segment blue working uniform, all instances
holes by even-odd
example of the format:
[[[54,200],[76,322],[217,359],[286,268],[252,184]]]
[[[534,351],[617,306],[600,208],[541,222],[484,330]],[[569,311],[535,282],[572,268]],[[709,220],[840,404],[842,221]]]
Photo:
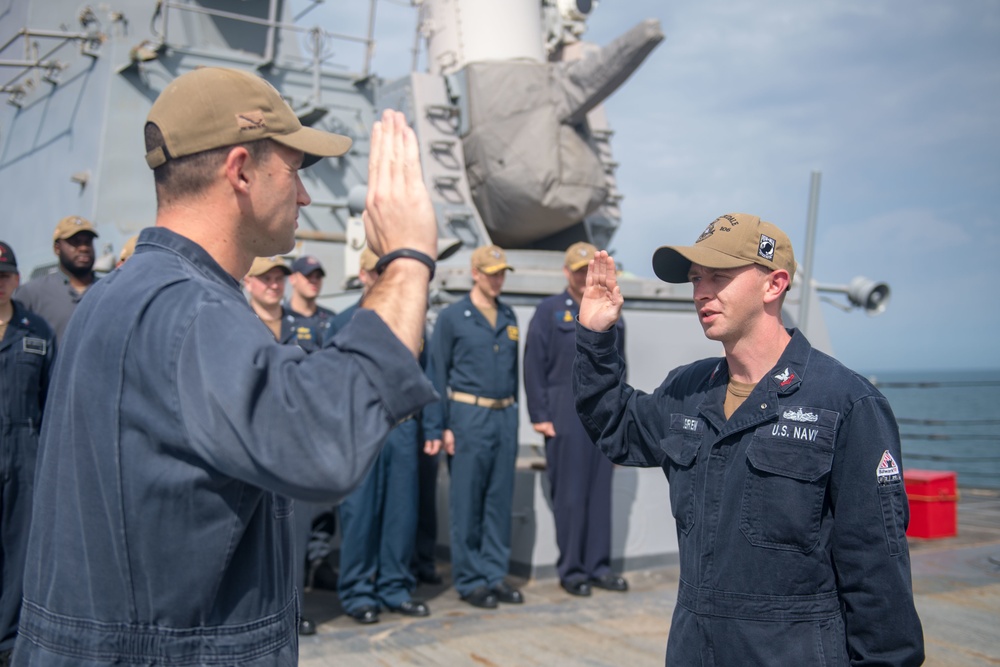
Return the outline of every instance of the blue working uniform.
[[[298,609],[300,616],[303,612],[305,572],[314,515],[321,511],[320,507],[300,501],[296,506],[296,514],[293,530],[295,548],[294,553],[293,575],[298,598]],[[296,345],[308,354],[320,350],[320,338],[316,331],[299,315],[282,304],[278,342],[284,345]]]
[[[392,427],[437,397],[414,357],[373,311],[362,310],[325,350],[307,356],[298,346],[277,345],[269,329],[254,314],[238,285],[199,245],[162,227],[142,231],[133,257],[90,289],[71,321],[56,366],[41,436],[34,513],[25,574],[24,608],[13,664],[86,667],[107,664],[290,666],[297,664],[297,607],[292,578],[292,498],[336,503],[360,482]]]
[[[12,300],[13,313],[0,344],[0,571],[0,654],[14,647],[21,604],[22,581],[31,519],[36,457],[40,427],[54,354],[54,332],[41,317],[30,312],[18,301]]]
[[[458,593],[463,596],[482,586],[493,587],[501,583],[509,568],[512,500],[517,449],[518,327],[513,310],[498,299],[496,326],[492,326],[467,296],[440,311],[431,339],[429,372],[442,401],[424,412],[425,438],[431,440],[442,438],[443,429],[451,429],[455,437],[455,451],[450,468],[450,530],[453,583]],[[498,409],[446,399],[449,391],[491,399],[507,400],[510,404]]]
[[[579,305],[567,291],[542,300],[537,307],[526,334],[524,368],[525,395],[531,423],[551,422],[557,435],[545,441],[546,471],[550,485],[559,556],[556,566],[561,582],[576,583],[609,575],[611,552],[611,505],[613,464],[596,448],[577,415],[572,384],[572,367],[576,355],[575,334]],[[616,340],[619,354],[624,358],[624,323],[620,318],[616,325],[618,332]]]
[[[778,362],[727,421],[723,411],[729,372],[724,359],[708,359],[674,370],[652,395],[637,391],[624,383],[624,365],[615,348],[614,334],[593,332],[579,325],[574,384],[580,417],[602,451],[617,464],[662,468],[668,480],[671,510],[676,522],[680,556],[680,582],[666,654],[666,664],[727,666],[758,665],[919,665],[924,657],[921,625],[914,607],[907,540],[908,506],[903,483],[898,430],[888,402],[870,383],[815,348],[796,330]]]
[[[307,354],[320,349],[322,340],[321,335],[306,319],[282,305],[282,310],[279,343],[287,345],[296,345],[303,349]]]
[[[342,606],[349,613],[366,606],[396,608],[410,599],[417,582],[409,567],[415,544],[418,509],[418,477],[419,423],[417,419],[407,419],[391,431],[377,460],[361,485],[345,498],[339,508],[342,532],[338,592]],[[349,322],[358,308],[356,304],[333,319],[331,331],[334,335]],[[424,366],[425,356],[422,349],[419,362]]]
[[[335,311],[317,305],[315,313],[311,316],[304,315],[293,310],[288,303],[284,303],[283,309],[292,316],[297,324],[310,328],[314,332],[317,348],[321,347],[323,342],[329,337],[333,335],[330,329],[336,315]]]

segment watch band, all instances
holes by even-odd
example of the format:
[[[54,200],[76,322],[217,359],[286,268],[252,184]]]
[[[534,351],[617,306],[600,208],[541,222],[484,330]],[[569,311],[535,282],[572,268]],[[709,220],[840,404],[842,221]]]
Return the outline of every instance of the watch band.
[[[379,258],[374,268],[375,273],[381,274],[390,263],[399,258],[407,258],[416,260],[427,266],[430,271],[430,278],[433,279],[435,272],[436,263],[431,257],[426,254],[416,250],[408,248],[401,248],[386,254]]]

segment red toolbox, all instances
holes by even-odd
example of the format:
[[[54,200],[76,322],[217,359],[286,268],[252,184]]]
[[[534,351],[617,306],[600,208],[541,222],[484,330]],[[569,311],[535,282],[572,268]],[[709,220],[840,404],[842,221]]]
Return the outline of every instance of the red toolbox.
[[[957,536],[957,473],[950,471],[918,470],[904,471],[904,482],[910,509],[910,519],[907,533],[908,537],[929,538],[939,538]]]

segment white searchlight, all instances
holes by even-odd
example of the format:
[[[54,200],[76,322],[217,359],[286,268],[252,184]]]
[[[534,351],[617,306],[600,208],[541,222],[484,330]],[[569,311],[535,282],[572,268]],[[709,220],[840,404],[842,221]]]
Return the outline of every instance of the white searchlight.
[[[821,300],[845,311],[849,311],[853,308],[861,308],[871,317],[882,313],[886,310],[891,294],[889,284],[882,282],[876,282],[861,275],[851,280],[848,285],[829,285],[815,284],[816,292],[845,294],[850,305],[845,305],[822,295]]]

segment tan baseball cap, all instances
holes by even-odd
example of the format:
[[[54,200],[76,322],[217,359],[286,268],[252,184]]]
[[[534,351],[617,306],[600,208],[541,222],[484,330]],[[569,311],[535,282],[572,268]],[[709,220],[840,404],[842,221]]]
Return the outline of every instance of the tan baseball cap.
[[[486,274],[491,275],[495,274],[502,270],[515,270],[507,263],[505,251],[496,245],[489,245],[476,248],[472,254],[471,263],[472,267]]]
[[[791,243],[786,234],[775,225],[748,214],[736,213],[721,216],[709,224],[692,246],[662,246],[655,251],[652,260],[654,273],[662,280],[669,283],[683,283],[689,281],[689,273],[692,262],[713,269],[737,268],[755,263],[771,270],[785,269],[788,273],[790,285],[795,271],[795,261]]]
[[[577,242],[570,246],[567,250],[565,254],[564,266],[571,271],[576,271],[581,268],[587,266],[597,252],[597,248],[592,244],[585,242]]]
[[[276,267],[280,267],[286,275],[290,275],[291,271],[282,258],[278,256],[270,257],[257,257],[254,261],[247,274],[248,277],[254,277],[259,276],[267,272]]]
[[[303,167],[313,164],[321,158],[343,155],[349,150],[352,140],[347,137],[303,126],[291,108],[272,85],[262,78],[247,72],[227,68],[205,67],[185,73],[168,84],[156,99],[147,117],[147,123],[155,124],[163,135],[165,146],[155,148],[146,154],[147,165],[154,169],[168,160],[209,150],[267,138],[306,154]]]
[[[88,220],[82,217],[73,215],[65,217],[59,221],[54,231],[53,237],[53,241],[64,240],[69,238],[80,232],[91,232],[95,237],[99,236],[93,224]]]

